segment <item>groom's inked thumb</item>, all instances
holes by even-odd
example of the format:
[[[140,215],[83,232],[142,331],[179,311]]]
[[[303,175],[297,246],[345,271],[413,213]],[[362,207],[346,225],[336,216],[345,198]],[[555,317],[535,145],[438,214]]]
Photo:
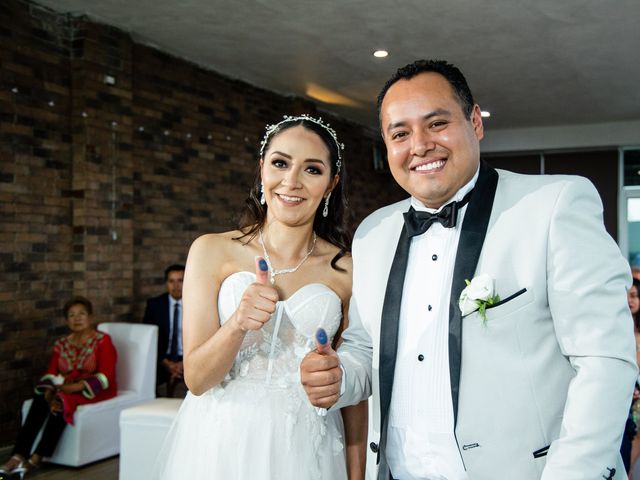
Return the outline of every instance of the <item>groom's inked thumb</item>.
[[[318,328],[316,332],[316,342],[317,346],[316,349],[317,353],[323,354],[330,353],[332,349],[328,336],[326,332],[323,328]]]

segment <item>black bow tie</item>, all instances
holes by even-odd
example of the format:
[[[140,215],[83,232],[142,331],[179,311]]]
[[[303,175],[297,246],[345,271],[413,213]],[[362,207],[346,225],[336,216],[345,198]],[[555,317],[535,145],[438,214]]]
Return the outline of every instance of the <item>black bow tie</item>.
[[[425,233],[433,223],[438,222],[442,224],[445,228],[451,228],[456,227],[458,210],[468,203],[472,190],[458,202],[454,201],[446,205],[439,211],[433,214],[425,211],[417,211],[411,206],[408,212],[403,213],[408,237],[410,238]]]

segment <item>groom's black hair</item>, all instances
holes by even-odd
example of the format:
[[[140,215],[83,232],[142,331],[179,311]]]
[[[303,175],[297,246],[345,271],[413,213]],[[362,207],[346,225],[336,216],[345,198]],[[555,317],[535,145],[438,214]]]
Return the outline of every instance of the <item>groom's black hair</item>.
[[[377,100],[378,115],[380,119],[382,101],[388,90],[393,84],[402,79],[410,79],[422,73],[436,73],[442,75],[449,83],[453,89],[456,95],[466,117],[470,117],[475,103],[471,91],[463,74],[457,67],[443,60],[418,60],[398,69],[390,79],[385,84],[379,94]]]

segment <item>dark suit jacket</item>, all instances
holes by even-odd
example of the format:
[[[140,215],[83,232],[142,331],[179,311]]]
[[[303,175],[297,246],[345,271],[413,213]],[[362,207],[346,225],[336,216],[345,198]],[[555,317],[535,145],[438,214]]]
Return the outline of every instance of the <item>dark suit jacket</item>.
[[[150,298],[147,302],[143,322],[147,324],[158,325],[157,364],[157,383],[161,384],[166,382],[168,378],[168,374],[161,362],[168,357],[166,352],[169,346],[170,322],[169,303],[169,294],[165,293],[156,297]]]

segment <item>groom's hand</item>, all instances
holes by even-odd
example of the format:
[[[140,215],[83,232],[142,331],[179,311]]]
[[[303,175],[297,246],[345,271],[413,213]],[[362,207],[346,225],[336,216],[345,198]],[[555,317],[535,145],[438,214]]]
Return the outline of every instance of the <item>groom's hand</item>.
[[[324,329],[318,329],[316,336],[316,341],[317,345],[316,350],[306,355],[300,365],[301,381],[311,404],[317,407],[328,408],[334,405],[339,400],[342,377],[342,372],[338,355],[332,348]]]

